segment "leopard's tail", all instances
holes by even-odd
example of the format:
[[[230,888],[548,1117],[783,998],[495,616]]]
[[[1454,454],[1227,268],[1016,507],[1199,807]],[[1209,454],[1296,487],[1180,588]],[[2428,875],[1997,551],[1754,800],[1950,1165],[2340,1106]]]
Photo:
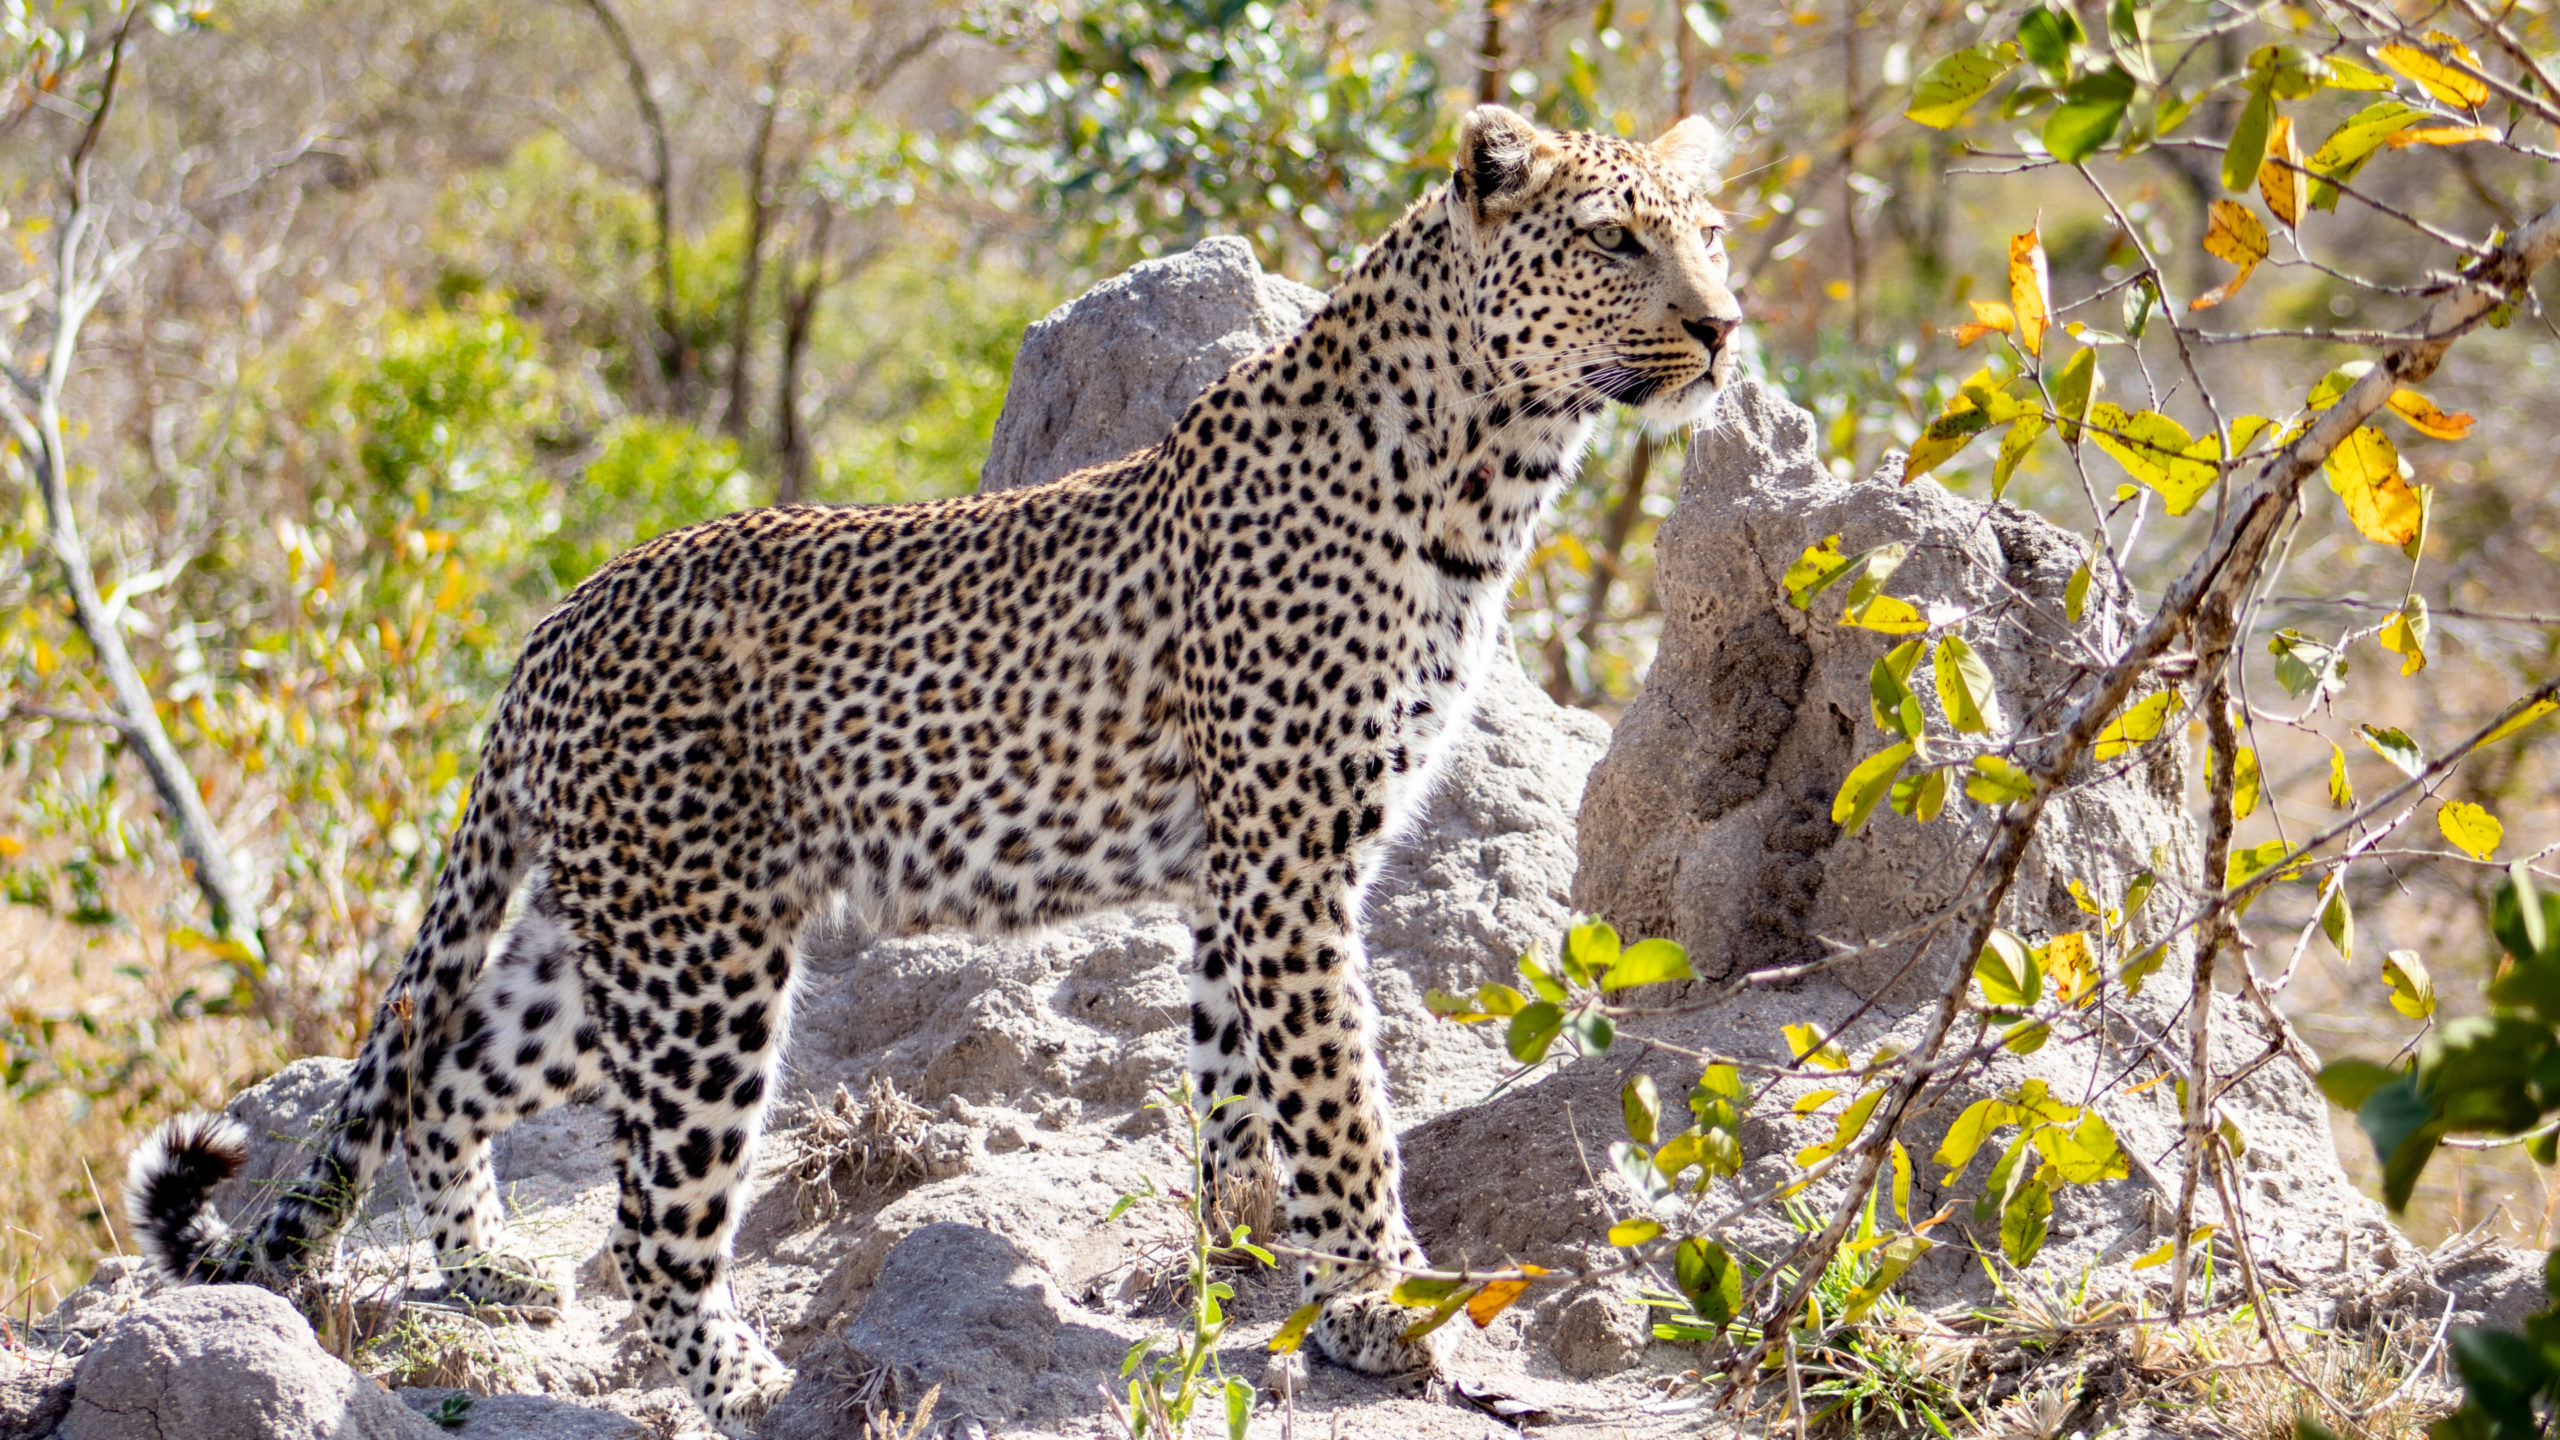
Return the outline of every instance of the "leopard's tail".
[[[251,1138],[237,1123],[218,1117],[190,1114],[163,1125],[131,1159],[124,1188],[128,1219],[149,1260],[172,1280],[220,1283],[282,1281],[309,1250],[341,1230],[404,1130],[411,1091],[430,1077],[418,1071],[482,970],[516,885],[530,863],[493,745],[484,762],[419,931],[361,1046],[352,1074],[302,1176],[276,1193],[253,1239],[243,1242],[211,1204],[211,1192],[245,1163]]]

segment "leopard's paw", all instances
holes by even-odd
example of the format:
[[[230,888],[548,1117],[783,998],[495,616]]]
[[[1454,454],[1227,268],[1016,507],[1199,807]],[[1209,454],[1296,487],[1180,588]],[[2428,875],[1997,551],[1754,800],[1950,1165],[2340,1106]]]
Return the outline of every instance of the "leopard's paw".
[[[726,1392],[703,1407],[708,1421],[720,1434],[733,1440],[746,1440],[754,1435],[766,1417],[792,1388],[797,1375],[765,1352],[755,1358],[755,1362]]]
[[[505,1242],[445,1261],[441,1268],[453,1295],[476,1304],[504,1308],[519,1318],[540,1324],[559,1320],[575,1302],[575,1282],[572,1268],[566,1257],[538,1256],[521,1243]]]
[[[1454,1350],[1457,1334],[1447,1323],[1418,1338],[1407,1338],[1415,1328],[1430,1321],[1431,1310],[1399,1305],[1386,1290],[1362,1290],[1326,1298],[1308,1334],[1311,1341],[1325,1357],[1350,1369],[1374,1375],[1401,1375],[1421,1372],[1444,1373]]]

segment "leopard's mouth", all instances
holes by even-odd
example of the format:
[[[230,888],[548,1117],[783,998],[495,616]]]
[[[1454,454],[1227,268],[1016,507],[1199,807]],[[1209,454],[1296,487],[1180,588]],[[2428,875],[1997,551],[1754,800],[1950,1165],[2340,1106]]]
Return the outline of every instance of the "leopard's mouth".
[[[1649,387],[1643,399],[1630,401],[1649,422],[1671,428],[1703,426],[1713,420],[1721,394],[1731,380],[1736,366],[1731,345],[1724,346],[1705,369],[1683,384],[1665,389],[1658,384]]]

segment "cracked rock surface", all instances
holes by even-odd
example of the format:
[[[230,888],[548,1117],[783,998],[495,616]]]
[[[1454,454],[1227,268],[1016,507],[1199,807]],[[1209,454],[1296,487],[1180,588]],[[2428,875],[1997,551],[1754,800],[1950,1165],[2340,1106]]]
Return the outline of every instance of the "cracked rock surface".
[[[209,1286],[183,1289],[148,1300],[115,1321],[80,1362],[75,1393],[54,1440],[427,1440],[441,1433],[376,1385],[321,1348],[308,1323],[282,1297],[249,1286]]]

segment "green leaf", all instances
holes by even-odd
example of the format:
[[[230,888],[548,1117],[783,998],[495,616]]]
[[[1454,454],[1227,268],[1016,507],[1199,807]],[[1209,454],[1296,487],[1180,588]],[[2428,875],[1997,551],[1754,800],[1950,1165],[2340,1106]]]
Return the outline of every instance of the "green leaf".
[[[2161,732],[2168,718],[2180,709],[2183,700],[2176,690],[2165,690],[2135,703],[2102,730],[2095,745],[2095,758],[2101,762],[2109,761],[2156,738]]]
[[[2309,201],[2315,209],[2334,210],[2340,195],[2335,183],[2349,180],[2395,134],[2416,120],[2427,118],[2430,112],[2394,99],[2375,102],[2350,117],[2332,132],[2306,164],[2313,176]]]
[[[2440,1141],[2434,1125],[2433,1106],[2420,1091],[2414,1078],[2405,1074],[2375,1088],[2358,1108],[2358,1119],[2382,1164],[2385,1202],[2395,1211],[2404,1210],[2418,1174]]]
[[[1993,500],[2000,499],[2016,470],[2048,427],[2048,423],[2039,411],[2020,415],[2003,436],[1995,461],[1992,484]]]
[[[1948,634],[1938,642],[1932,660],[1936,688],[1944,713],[1959,733],[1985,733],[2001,728],[2001,714],[1992,673],[1976,651],[1958,635]]]
[[[1529,1003],[1527,997],[1513,987],[1493,982],[1488,982],[1478,987],[1475,1003],[1488,1014],[1497,1017],[1515,1016]]]
[[[1614,1041],[1614,1021],[1594,1007],[1587,1006],[1571,1012],[1568,1021],[1584,1056],[1604,1055],[1612,1048]]]
[[[2019,44],[2026,56],[2059,83],[2069,78],[2072,45],[2085,40],[2085,32],[2072,10],[2039,6],[2021,19],[2018,34]]]
[[[1870,668],[1871,715],[1878,727],[1907,739],[1917,739],[1922,732],[1923,718],[1919,703],[1908,683],[1922,653],[1923,641],[1909,639],[1894,646]]]
[[[2344,657],[2333,648],[2287,628],[2270,637],[2269,647],[2277,680],[2291,698],[2300,699],[2316,690],[2332,694],[2342,688],[2348,667]]]
[[[2061,433],[2066,445],[2078,446],[2081,439],[2081,424],[2086,420],[2092,403],[2104,383],[2097,369],[2095,349],[2084,347],[2076,351],[2062,367],[2051,386],[2055,410],[2060,419]]]
[[[2002,1048],[2020,1055],[2036,1053],[2051,1037],[2051,1027],[2046,1021],[2031,1018],[2019,1021],[2003,1033]]]
[[[2382,968],[2383,978],[2389,990],[2390,1003],[2395,1010],[2411,1019],[2424,1019],[2435,1013],[2436,995],[2430,974],[2417,950],[2401,949],[2389,951]]]
[[[2086,1111],[2068,1130],[2058,1125],[2040,1125],[2034,1133],[2036,1149],[2044,1155],[2064,1181],[2084,1185],[2129,1177],[2129,1161],[2110,1125],[2094,1111]]]
[[[1977,757],[1970,763],[1974,773],[1966,782],[1966,794],[1984,805],[1998,805],[2025,799],[2034,792],[2033,778],[2027,771],[2001,756],[1986,755]]]
[[[2086,601],[2092,578],[2091,562],[2083,561],[2072,573],[2066,585],[2065,600],[2067,622],[2077,626],[2085,611]]]
[[[1624,952],[1599,983],[1603,992],[1612,992],[1640,985],[1697,978],[1686,957],[1685,949],[1673,941],[1658,938],[1641,941]]]
[[[2052,1194],[2039,1169],[2036,1175],[2018,1183],[2001,1210],[1999,1231],[2002,1250],[2012,1264],[2022,1268],[2030,1263],[2045,1243],[2052,1211]]]
[[[1741,1268],[1718,1242],[1691,1236],[1680,1243],[1675,1254],[1674,1275],[1676,1286],[1698,1314],[1708,1320],[1719,1332],[1740,1314],[1743,1278]]]
[[[1844,836],[1857,834],[1877,804],[1889,793],[1893,779],[1914,754],[1915,744],[1907,740],[1866,759],[1854,768],[1844,782],[1832,806],[1831,819],[1842,826]]]
[[[2267,869],[2285,862],[2293,854],[2285,840],[2268,840],[2252,847],[2235,848],[2229,855],[2226,868],[2226,888],[2235,888]]]
[[[2324,1095],[2340,1107],[2351,1111],[2359,1109],[2375,1090],[2399,1078],[2403,1072],[2364,1060],[2344,1059],[2325,1065],[2317,1078],[2317,1084]]]
[[[1321,1312],[1322,1302],[1308,1302],[1292,1312],[1270,1341],[1268,1347],[1274,1353],[1293,1353],[1301,1346],[1307,1333]]]
[[[1629,1137],[1638,1144],[1650,1146],[1656,1144],[1659,1119],[1659,1094],[1656,1084],[1650,1075],[1639,1072],[1623,1084],[1621,1092],[1622,1115]]]
[[[2064,89],[2062,102],[2047,119],[2042,136],[2047,151],[2063,163],[2077,163],[2097,151],[2115,133],[2138,88],[2133,76],[2121,66],[2113,66],[2082,76]]]
[[[1876,1271],[1849,1295],[1838,1318],[1842,1324],[1854,1323],[1919,1259],[1934,1247],[1924,1236],[1911,1234],[1895,1237],[1876,1252]]]
[[[1977,958],[1975,973],[1989,1005],[2003,1009],[2023,1009],[2034,1005],[2043,993],[2043,968],[2019,937],[2004,929],[1994,928]]]
[[[2494,894],[2491,911],[2491,930],[2509,955],[2521,963],[2560,960],[2560,894],[2542,895],[2527,862],[2520,859],[2509,867],[2507,880]]]
[[[1618,1222],[1610,1227],[1607,1233],[1608,1243],[1614,1247],[1631,1248],[1647,1243],[1663,1234],[1665,1229],[1659,1222],[1649,1217],[1638,1217]]]
[[[1962,49],[1941,58],[1922,73],[1914,84],[1912,99],[1904,114],[1914,122],[1935,129],[1946,130],[1961,121],[1967,111],[2019,62],[2020,52],[2016,43],[2005,41]]]
[[[2262,74],[2250,84],[2248,101],[2225,149],[2221,174],[2225,189],[2234,192],[2246,191],[2253,184],[2265,154],[2274,114],[2274,101],[2266,79]]]
[[[1230,1440],[1247,1440],[1257,1393],[1254,1386],[1241,1379],[1229,1377],[1224,1384],[1224,1400],[1225,1416]]]
[[[1619,961],[1622,941],[1613,927],[1594,919],[1571,926],[1568,931],[1565,951],[1566,959],[1579,963],[1589,974],[1596,975],[1611,968]]]
[[[2355,941],[2355,923],[2343,883],[2334,885],[2321,914],[2321,923],[2324,933],[2342,960],[2352,960]]]
[[[1542,1060],[1563,1024],[1563,1010],[1554,1002],[1540,1001],[1525,1008],[1513,1017],[1506,1036],[1507,1049],[1514,1059],[1525,1066]]]
[[[1864,551],[1852,562],[1857,574],[1844,602],[1844,609],[1855,612],[1880,596],[1883,587],[1907,557],[1910,548],[1906,542],[1893,542]]]
[[[1895,781],[1892,791],[1891,806],[1898,813],[1907,814],[1923,825],[1933,820],[1942,810],[1947,790],[1947,772],[1942,769],[1931,769],[1916,775],[1904,775]]]
[[[1913,1166],[1909,1154],[1899,1139],[1891,1142],[1889,1154],[1891,1170],[1892,1202],[1896,1216],[1907,1226],[1910,1222],[1910,1195],[1913,1178]]]
[[[2143,981],[2163,967],[2166,956],[2166,945],[2154,945],[2145,950],[2123,969],[2121,978],[2129,994],[2139,995]]]
[[[1390,1299],[1399,1306],[1418,1307],[1435,1305],[1468,1287],[1471,1282],[1453,1279],[1408,1276],[1398,1281],[1390,1293]]]
[[[2234,762],[2233,806],[2235,819],[2245,819],[2255,811],[2261,798],[2262,778],[2257,754],[2252,747],[2243,746],[2238,749]]]

